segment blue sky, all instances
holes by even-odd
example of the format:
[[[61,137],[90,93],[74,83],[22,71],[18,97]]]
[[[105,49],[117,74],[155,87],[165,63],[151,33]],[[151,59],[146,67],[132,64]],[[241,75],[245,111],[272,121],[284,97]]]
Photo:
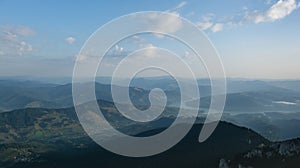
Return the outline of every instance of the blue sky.
[[[0,76],[70,76],[78,53],[85,41],[97,28],[113,19],[130,13],[142,11],[168,11],[190,20],[205,32],[217,49],[224,64],[225,70],[228,77],[260,78],[300,78],[300,21],[299,1],[293,0],[257,0],[199,1],[195,0],[187,1],[160,1],[156,0],[150,1],[97,1],[93,2],[79,1],[47,1],[29,0],[25,1],[9,0],[0,0]],[[123,44],[122,50],[127,51],[129,47]]]

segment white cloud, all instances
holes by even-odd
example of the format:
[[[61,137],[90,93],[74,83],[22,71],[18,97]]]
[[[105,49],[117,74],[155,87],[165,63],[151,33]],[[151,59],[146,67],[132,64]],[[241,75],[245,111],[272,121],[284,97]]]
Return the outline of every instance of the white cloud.
[[[142,44],[141,43],[140,48],[142,48],[155,47],[157,46],[154,46],[154,45],[150,43],[148,43],[144,44],[146,43]]]
[[[150,33],[153,35],[158,38],[164,38],[166,36],[164,34],[156,33]]]
[[[295,0],[278,0],[275,4],[271,5],[266,11],[260,11],[256,10],[250,13],[248,9],[245,5],[243,8],[243,12],[232,16],[231,17],[215,18],[215,14],[210,14],[204,15],[200,21],[194,23],[201,29],[204,30],[210,30],[213,32],[217,32],[222,30],[226,28],[228,28],[228,29],[243,25],[246,21],[250,21],[256,23],[269,22],[273,22],[284,18],[300,7],[300,3],[299,3]],[[264,4],[269,4],[273,2],[275,0],[266,0]]]
[[[67,37],[65,40],[66,42],[70,44],[74,43],[76,39],[73,37]]]
[[[201,21],[196,22],[196,25],[199,26],[200,29],[205,30],[210,30],[215,33],[216,32],[223,30],[224,26],[224,24],[222,23],[215,23],[214,24],[213,19],[215,15],[213,14],[208,14],[204,16],[203,16]]]
[[[196,12],[192,11],[188,13],[184,16],[189,17],[195,15],[195,13]]]
[[[87,60],[88,58],[86,55],[80,54],[75,56],[75,60],[78,62],[83,62]]]
[[[224,24],[224,28],[226,25],[226,28],[231,29],[231,28],[235,28],[242,25],[244,23],[240,22],[228,21],[228,22]]]
[[[211,27],[211,31],[214,32],[218,32],[222,30],[223,30],[223,24],[221,23],[215,23],[217,24],[213,24],[215,25]]]
[[[0,39],[1,43],[0,47],[0,51],[6,51],[4,52],[6,53],[2,52],[2,55],[8,56],[12,56],[23,55],[23,54],[31,52],[33,49],[33,47],[25,41],[26,37],[32,36],[36,34],[31,28],[23,26],[19,27],[7,26],[0,26]]]
[[[124,48],[119,46],[120,45],[115,45],[115,52],[119,53],[123,52]]]
[[[24,27],[19,27],[13,30],[16,31],[13,33],[18,34],[24,36],[32,36],[36,34],[36,32],[32,29],[28,27],[26,27],[22,26]]]
[[[191,53],[189,51],[185,51],[184,56],[185,59],[189,59],[191,57]]]
[[[27,51],[31,52],[33,49],[31,45],[29,43],[28,46]]]
[[[269,22],[273,22],[284,18],[290,14],[299,7],[299,4],[297,4],[296,0],[279,0],[266,11],[262,12],[256,11],[252,12],[254,13],[246,14],[246,18],[249,20],[253,21],[254,23]]]
[[[73,60],[74,60],[79,63],[86,63],[86,65],[95,64],[95,63],[97,64],[99,56],[98,55],[94,55],[96,54],[92,51],[86,50],[83,51],[82,50],[80,54],[76,54],[73,58]]]
[[[3,26],[0,26],[1,31],[5,31],[4,32],[16,35],[25,36],[32,36],[36,34],[36,32],[32,29],[30,27],[22,26],[12,26],[7,25]]]
[[[274,101],[273,103],[279,104],[290,105],[296,105],[297,103],[285,101]]]
[[[180,14],[176,12],[171,12],[172,15],[170,16],[171,15],[156,13],[146,14],[147,19],[141,21],[144,24],[151,29],[158,32],[169,33],[173,33],[179,30],[182,26],[182,21],[180,17]]]
[[[281,19],[288,15],[293,11],[299,7],[296,2],[295,0],[288,0],[282,1],[284,0],[279,0],[278,2],[271,7],[267,13],[267,16],[273,21],[279,19]]]
[[[26,42],[22,41],[20,44],[22,45],[20,46],[26,46]]]
[[[188,2],[184,1],[180,3],[174,8],[173,9],[173,10],[177,10],[185,6],[187,3]]]
[[[141,43],[139,47],[139,49],[143,49],[143,54],[141,55],[135,56],[142,59],[143,57],[153,58],[158,56],[157,51],[157,49],[158,47],[150,43]]]
[[[132,37],[133,42],[138,43],[140,43],[144,41],[144,39],[139,36],[135,35]]]
[[[146,57],[150,58],[154,58],[159,56],[157,52],[157,47],[152,45],[150,46],[149,46],[146,48],[145,49],[143,55]]]
[[[205,30],[209,29],[213,24],[212,20],[214,16],[214,14],[209,14],[202,16],[202,17],[201,21],[196,22],[196,25],[199,26],[200,29]]]
[[[213,23],[210,18],[205,17],[202,21],[200,21],[196,22],[196,25],[199,26],[200,29],[205,30],[206,30],[212,27],[213,25]]]
[[[184,7],[187,3],[186,1],[183,1],[181,2],[174,7],[165,11],[166,12],[175,12],[179,10]]]
[[[25,51],[26,43],[27,42],[22,41],[20,42],[19,51],[19,55],[23,55],[21,54]]]

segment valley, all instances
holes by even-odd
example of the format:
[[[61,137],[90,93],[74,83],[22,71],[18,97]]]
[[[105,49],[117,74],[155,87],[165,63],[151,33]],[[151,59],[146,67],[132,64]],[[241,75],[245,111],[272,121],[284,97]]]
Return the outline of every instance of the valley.
[[[210,103],[209,86],[206,80],[199,80],[199,90],[205,93],[200,99],[200,109],[196,123],[182,141],[169,150],[158,155],[144,158],[130,158],[117,155],[107,151],[99,146],[86,134],[78,120],[72,101],[72,84],[54,84],[33,82],[0,81],[1,107],[0,120],[0,167],[11,168],[17,168],[21,166],[25,168],[37,167],[41,168],[56,167],[83,167],[87,165],[93,167],[104,166],[117,167],[121,164],[125,167],[163,167],[167,166],[178,167],[186,166],[191,167],[235,167],[239,165],[251,166],[260,167],[276,164],[284,166],[288,165],[293,167],[299,158],[300,143],[298,143],[300,121],[299,104],[300,95],[297,91],[272,85],[266,82],[256,81],[229,81],[227,100],[221,122],[211,137],[203,143],[199,143],[197,139],[207,113],[207,109]],[[130,97],[134,105],[140,109],[147,109],[150,105],[148,95],[151,89],[163,86],[167,96],[167,106],[159,117],[152,121],[146,123],[132,121],[120,114],[112,101],[110,85],[98,83],[95,85],[98,104],[104,116],[114,128],[128,135],[144,137],[154,135],[164,130],[171,125],[177,116],[180,105],[180,92],[172,79],[137,79],[129,88]],[[110,131],[103,131],[100,136],[107,141],[118,141]],[[187,102],[184,109],[187,119],[189,116],[189,108],[194,108]],[[286,154],[282,154],[282,146],[287,146],[285,150]],[[88,101],[81,106],[90,106]],[[123,86],[117,86],[121,89],[128,89]],[[148,81],[143,89],[144,80]],[[87,82],[82,85],[92,85]],[[274,159],[278,161],[273,163]]]

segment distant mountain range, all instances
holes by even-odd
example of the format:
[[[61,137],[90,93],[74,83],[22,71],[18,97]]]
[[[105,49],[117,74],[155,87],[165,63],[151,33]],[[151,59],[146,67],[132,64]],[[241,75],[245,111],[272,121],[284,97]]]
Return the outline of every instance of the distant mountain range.
[[[300,104],[300,92],[296,91],[296,81],[269,82],[254,80],[228,80],[227,99],[225,110],[230,111],[285,111],[298,111]],[[0,111],[6,111],[30,107],[39,108],[63,108],[73,106],[72,93],[72,84],[66,84],[62,85],[28,81],[0,80]],[[197,99],[189,96],[193,93],[181,93],[175,79],[171,78],[137,78],[132,81],[129,88],[129,92],[132,100],[135,105],[149,106],[150,104],[148,97],[150,90],[154,88],[160,88],[164,90],[168,98],[168,106],[179,106],[181,94],[191,100]],[[210,104],[210,84],[209,80],[204,79],[198,80],[198,84],[201,97],[201,108],[208,108]],[[107,84],[96,83],[95,86],[97,99],[112,101],[111,92],[111,85]],[[185,79],[186,86],[188,86],[190,81]],[[85,83],[82,85],[95,85],[91,83]],[[110,79],[105,79],[99,81],[106,82]],[[120,88],[127,89],[125,86],[117,86]],[[188,105],[191,103],[187,102],[185,103]]]
[[[32,82],[31,81],[32,85],[28,86],[28,82],[10,82],[13,84],[8,84],[8,81],[0,81],[0,110],[7,111],[15,109],[30,108],[62,108],[69,107],[73,106],[72,91],[72,84],[59,85],[43,84]],[[81,85],[84,85],[90,87],[95,84],[95,90],[97,99],[112,101],[110,85],[96,83],[96,84],[89,83],[85,83]],[[129,87],[130,97],[134,97],[133,102],[137,105],[141,104],[146,105],[150,103],[148,97],[149,91],[141,89],[137,89],[133,87]],[[128,88],[119,87],[123,89],[127,89]]]
[[[272,81],[244,80],[228,79],[228,93],[226,97],[225,112],[223,120],[253,129],[268,138],[274,140],[282,140],[299,136],[300,132],[296,131],[300,117],[297,115],[300,108],[300,93],[294,90],[296,81]],[[52,84],[33,81],[0,80],[0,112],[26,108],[46,108],[51,109],[68,108],[73,106],[72,93],[72,84]],[[115,86],[120,89],[128,89],[130,94],[131,100],[137,108],[146,109],[150,106],[150,102],[148,96],[151,89],[156,88],[162,88],[165,92],[167,96],[167,106],[175,108],[180,107],[180,98],[181,94],[175,79],[171,78],[157,77],[151,78],[137,78],[132,81],[129,88],[122,86]],[[199,79],[198,83],[201,96],[200,107],[201,109],[200,114],[209,108],[211,99],[210,94],[210,81],[207,79]],[[97,99],[105,100],[111,102],[113,101],[111,95],[111,85],[107,84],[96,83],[95,86]],[[274,119],[276,113],[279,114],[287,114],[282,116],[290,116],[288,118]],[[109,84],[110,78],[100,78],[96,80]],[[177,116],[176,110],[170,110],[168,115]],[[189,93],[181,93],[192,101],[199,101],[189,97]],[[191,108],[190,102],[185,102],[183,108]],[[89,83],[82,83],[82,86],[86,86],[90,87],[95,84]],[[184,79],[185,83],[189,84],[190,80]],[[119,79],[121,85],[123,80]],[[254,113],[250,116],[248,113]]]
[[[266,112],[270,111],[275,112],[299,112],[300,106],[300,94],[297,92],[288,90],[283,92],[284,91],[251,91],[236,93],[228,93],[226,96],[226,102],[224,110],[234,112]],[[211,100],[211,97],[204,97],[200,99],[200,108],[209,108]],[[193,107],[194,101],[199,101],[199,99],[186,102],[187,106]]]
[[[144,158],[130,158],[117,155],[104,150],[92,141],[83,130],[79,122],[73,105],[71,84],[52,84],[32,81],[0,80],[0,130],[0,167],[7,168],[21,168],[84,167],[199,167],[297,167],[300,157],[299,129],[300,123],[300,93],[296,86],[297,81],[269,81],[247,80],[229,80],[226,106],[222,119],[212,136],[203,143],[198,143],[198,137],[206,115],[206,110],[210,104],[210,82],[206,79],[198,79],[198,85],[201,93],[199,117],[191,130],[183,140],[169,150],[158,155]],[[102,80],[103,83],[82,83],[83,86],[95,86],[99,106],[105,117],[115,129],[133,136],[149,136],[161,132],[171,125],[177,116],[181,94],[195,101],[188,93],[181,93],[173,78],[139,78],[132,81],[129,88],[121,85],[116,87],[120,89],[128,89],[132,102],[137,108],[144,109],[148,108],[150,104],[148,96],[151,89],[159,87],[164,90],[168,99],[167,106],[162,114],[155,120],[147,123],[135,122],[121,115],[116,108],[111,96],[111,84],[106,83],[108,79]],[[110,132],[103,132],[103,138],[109,140],[113,137]],[[191,107],[187,101],[184,107],[187,112]],[[81,106],[89,106],[88,101]],[[184,81],[189,85],[189,80]]]

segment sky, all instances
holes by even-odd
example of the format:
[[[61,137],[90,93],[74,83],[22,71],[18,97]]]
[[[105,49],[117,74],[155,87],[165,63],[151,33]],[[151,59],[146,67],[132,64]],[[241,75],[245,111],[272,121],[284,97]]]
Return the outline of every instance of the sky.
[[[171,1],[161,1],[157,0],[145,1],[134,0],[130,1],[115,0],[105,1],[93,1],[87,2],[82,0],[74,1],[68,0],[64,1],[52,0],[47,1],[29,0],[25,1],[9,0],[0,0],[0,76],[23,76],[52,77],[61,76],[71,77],[75,61],[83,61],[84,57],[78,53],[89,36],[101,26],[115,18],[135,12],[148,11],[162,11],[171,13],[189,20],[204,32],[215,47],[223,63],[225,71],[227,77],[231,77],[275,79],[300,79],[300,72],[300,9],[300,2],[295,0],[236,0],[218,1],[214,0],[200,1],[196,0],[186,1],[177,0]],[[132,37],[117,44],[110,51],[110,55],[124,55],[142,47],[149,46],[166,47],[187,59],[190,53],[186,48],[178,49],[178,44],[172,42],[169,38],[145,35]],[[167,18],[162,18],[163,22],[158,22],[153,24],[169,23]],[[138,45],[131,41],[139,41]]]

